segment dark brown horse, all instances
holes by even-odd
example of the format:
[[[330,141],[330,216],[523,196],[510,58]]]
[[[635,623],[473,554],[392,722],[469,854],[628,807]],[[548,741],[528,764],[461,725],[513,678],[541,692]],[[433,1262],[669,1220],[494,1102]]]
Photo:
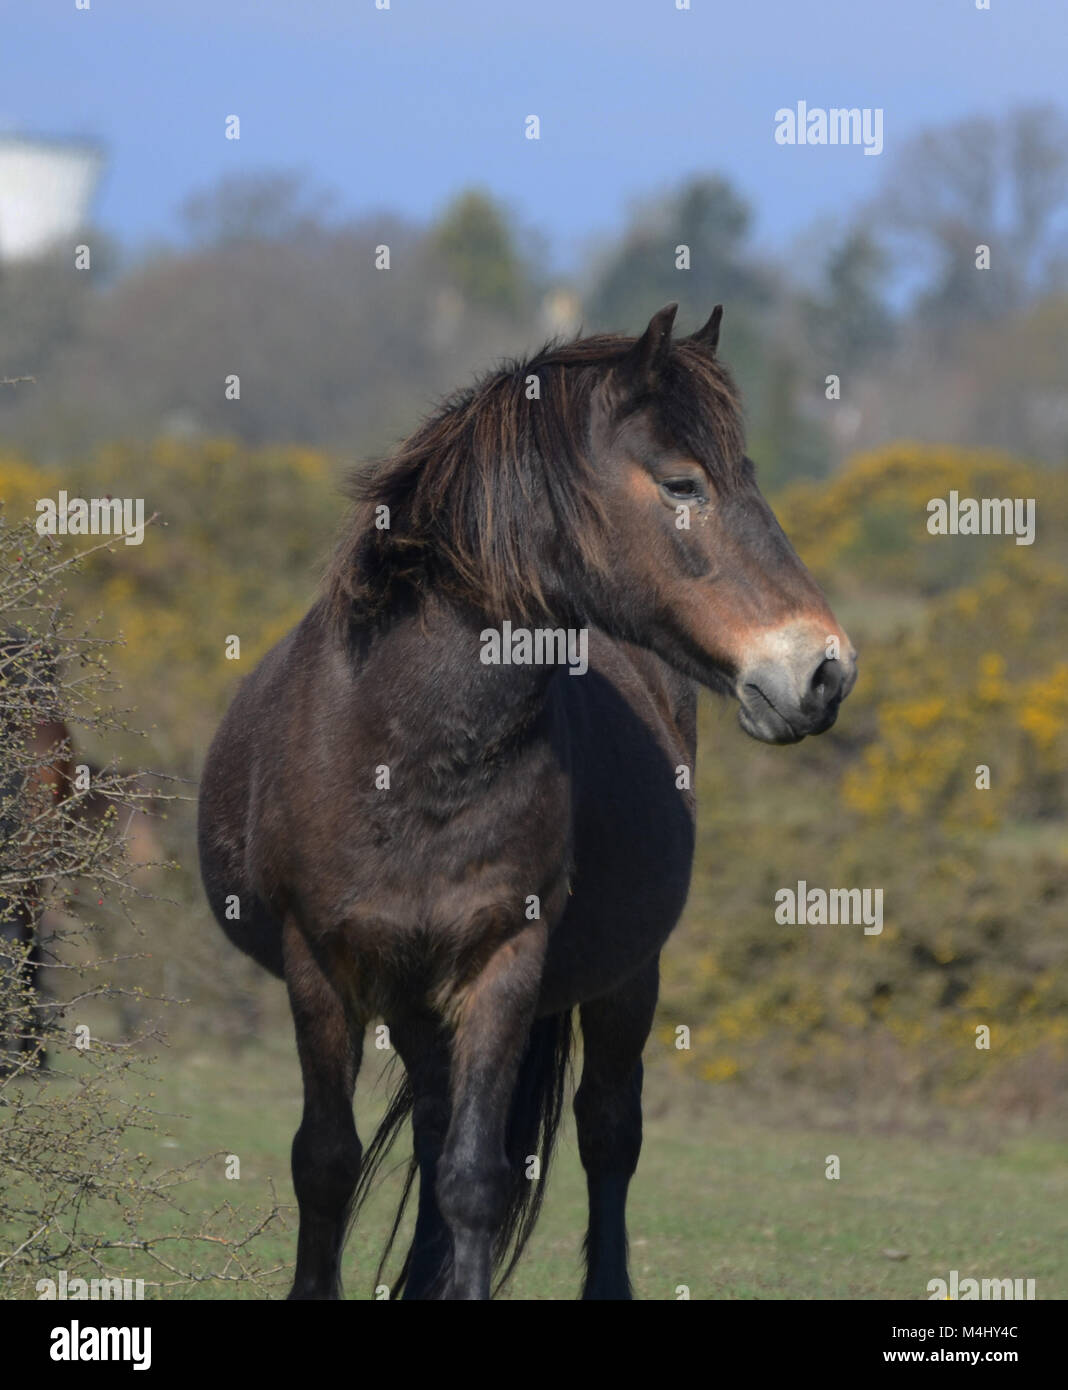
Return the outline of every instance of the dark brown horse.
[[[0,1073],[46,1061],[38,1001],[42,989],[43,961],[42,936],[48,937],[46,904],[73,859],[80,858],[86,846],[78,839],[76,825],[119,835],[119,820],[111,821],[120,804],[129,814],[121,831],[129,863],[139,872],[162,861],[162,850],[151,828],[148,811],[156,809],[140,779],[127,774],[123,779],[132,797],[128,804],[97,788],[103,770],[84,758],[76,763],[70,729],[60,713],[63,700],[58,668],[46,641],[12,630],[0,636],[0,977]],[[76,781],[76,771],[85,774],[86,782]]]
[[[516,1256],[532,1225],[560,1112],[573,1009],[580,1009],[583,1067],[574,1105],[589,1194],[586,1299],[629,1298],[624,1201],[640,1153],[642,1056],[658,992],[658,954],[686,903],[694,841],[695,682],[738,699],[742,729],[764,742],[791,743],[829,728],[855,677],[855,653],[759,492],[744,446],[735,390],[716,357],[720,310],[692,338],[672,343],[674,304],[656,314],[639,340],[607,335],[551,346],[453,398],[390,458],[356,484],[357,506],[317,604],[242,685],[208,755],[200,799],[200,855],[207,895],[228,937],[288,984],[306,1097],[292,1153],[300,1222],[293,1298],[336,1297],[346,1220],[402,1119],[411,1113],[419,1194],[415,1235],[399,1281],[406,1298],[487,1299],[495,1260]],[[366,1156],[355,1132],[352,1103],[365,1025],[384,1017],[407,1078]]]

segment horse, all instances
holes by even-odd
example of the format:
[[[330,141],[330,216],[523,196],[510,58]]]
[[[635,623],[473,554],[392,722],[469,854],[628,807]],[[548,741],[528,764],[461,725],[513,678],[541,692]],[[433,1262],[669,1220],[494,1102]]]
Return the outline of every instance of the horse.
[[[786,745],[830,728],[856,677],[856,653],[761,495],[745,448],[737,389],[718,357],[721,305],[693,336],[673,338],[674,303],[654,315],[638,339],[608,333],[548,344],[528,359],[507,362],[448,399],[391,456],[352,476],[353,508],[310,611],[242,682],[207,752],[200,793],[198,840],[205,895],[229,940],[286,982],[305,1092],[291,1157],[299,1220],[292,1299],[338,1298],[343,1240],[390,1143],[410,1117],[414,1146],[400,1210],[418,1178],[415,1232],[390,1297],[487,1300],[514,1268],[537,1215],[564,1101],[577,1008],[583,1053],[573,1105],[588,1191],[584,1300],[630,1299],[625,1206],[642,1139],[642,1055],[657,1003],[659,953],[686,904],[695,839],[696,688],[736,698],[742,730],[757,740]],[[366,1025],[381,1017],[405,1074],[366,1153],[355,1129],[353,1099]]]
[[[60,715],[57,666],[46,644],[14,629],[0,636],[0,690],[10,694],[1,711],[4,765],[0,774],[0,842],[3,872],[10,886],[0,890],[0,968],[15,979],[8,1016],[0,1019],[0,1071],[22,1064],[45,1066],[47,1059],[44,1044],[33,1021],[33,1000],[40,995],[43,966],[42,936],[49,934],[42,878],[56,867],[49,863],[63,833],[56,820],[55,807],[62,805],[65,816],[92,826],[103,824],[115,799],[95,787],[103,769],[87,759],[77,763],[70,728]],[[140,869],[160,863],[163,854],[148,818],[155,805],[135,779],[127,778],[135,795],[124,828],[114,827],[126,843],[129,862]],[[75,779],[78,770],[86,774],[87,784],[80,789]]]

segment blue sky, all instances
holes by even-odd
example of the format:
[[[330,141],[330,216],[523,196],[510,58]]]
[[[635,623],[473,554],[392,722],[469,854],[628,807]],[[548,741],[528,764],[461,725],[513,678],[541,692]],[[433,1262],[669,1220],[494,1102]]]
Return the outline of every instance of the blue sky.
[[[698,172],[724,172],[755,207],[757,238],[778,252],[816,222],[830,222],[873,193],[900,143],[923,125],[1040,101],[1063,101],[1068,30],[1064,0],[993,0],[987,13],[970,0],[695,0],[687,13],[666,0],[393,0],[389,12],[362,0],[92,0],[89,12],[75,10],[74,0],[0,0],[0,130],[96,139],[109,159],[95,220],[132,250],[179,234],[174,211],[185,196],[230,172],[297,168],[336,192],[339,213],[363,214],[387,208],[421,219],[433,215],[461,186],[486,186],[546,237],[555,264],[572,266],[597,238],[617,235],[630,202]],[[773,142],[774,112],[801,99],[813,106],[883,107],[886,151],[875,159],[856,148],[782,148]],[[541,119],[541,141],[523,139],[523,119],[533,112]],[[223,139],[224,118],[241,115],[241,141]]]

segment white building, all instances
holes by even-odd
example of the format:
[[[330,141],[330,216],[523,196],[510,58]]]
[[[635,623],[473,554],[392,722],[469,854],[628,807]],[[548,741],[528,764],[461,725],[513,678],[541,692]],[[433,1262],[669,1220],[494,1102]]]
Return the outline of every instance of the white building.
[[[103,165],[103,154],[93,146],[74,142],[64,142],[0,135],[0,264],[33,258],[68,240],[72,245],[75,234],[85,226]]]

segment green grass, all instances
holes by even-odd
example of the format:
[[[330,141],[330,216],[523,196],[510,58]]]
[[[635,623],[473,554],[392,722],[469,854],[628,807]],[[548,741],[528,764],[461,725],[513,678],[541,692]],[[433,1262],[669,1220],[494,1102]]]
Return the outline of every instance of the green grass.
[[[629,1208],[633,1278],[639,1299],[673,1299],[680,1284],[696,1299],[923,1299],[928,1280],[957,1268],[961,1276],[1036,1278],[1038,1298],[1068,1297],[1068,1276],[1063,1255],[1068,1230],[1068,1173],[1057,1134],[1033,1129],[1008,1133],[990,1121],[960,1115],[947,1127],[944,1117],[921,1133],[867,1133],[856,1124],[799,1122],[796,1096],[773,1114],[719,1086],[696,1089],[667,1071],[650,1074],[644,1149]],[[289,1144],[301,1110],[299,1073],[290,1039],[280,1038],[237,1055],[211,1050],[164,1054],[154,1104],[168,1115],[162,1133],[147,1140],[148,1153],[171,1166],[218,1149],[241,1158],[241,1180],[227,1181],[221,1159],[212,1160],[183,1193],[187,1227],[226,1200],[251,1210],[270,1204],[270,1181],[284,1209],[280,1221],[259,1238],[258,1265],[280,1267],[267,1284],[273,1296],[284,1294],[295,1247],[295,1216],[288,1167]],[[578,1294],[585,1194],[573,1129],[568,1124],[559,1149],[540,1225],[507,1295],[511,1298],[570,1299]],[[349,1297],[369,1298],[375,1262],[399,1186],[400,1154],[347,1248],[344,1269]],[[362,1075],[356,1110],[362,1136],[368,1138],[385,1090],[375,1086],[373,1051]],[[193,1289],[192,1297],[250,1296],[240,1286],[208,1282]],[[829,1153],[841,1158],[841,1179],[824,1177]]]

